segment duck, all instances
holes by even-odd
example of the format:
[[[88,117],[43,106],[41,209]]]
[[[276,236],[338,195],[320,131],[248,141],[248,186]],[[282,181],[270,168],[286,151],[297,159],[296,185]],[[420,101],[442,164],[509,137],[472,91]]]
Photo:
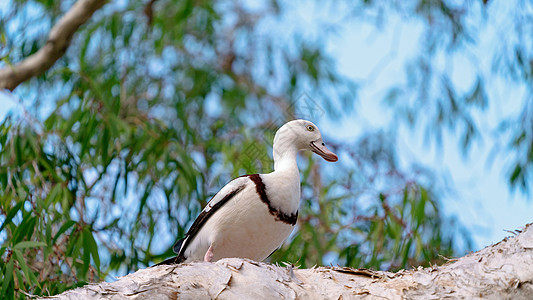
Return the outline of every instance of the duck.
[[[297,153],[301,151],[312,151],[328,162],[337,162],[338,156],[326,147],[318,127],[310,121],[300,119],[287,122],[277,130],[273,142],[273,151],[274,169],[271,173],[243,175],[229,182],[213,196],[192,224],[186,235],[173,246],[173,250],[177,255],[155,265],[167,265],[185,263],[196,261],[214,262],[224,258],[245,258],[257,261],[263,261],[279,248],[292,232],[297,222],[300,199],[300,176],[297,164]]]

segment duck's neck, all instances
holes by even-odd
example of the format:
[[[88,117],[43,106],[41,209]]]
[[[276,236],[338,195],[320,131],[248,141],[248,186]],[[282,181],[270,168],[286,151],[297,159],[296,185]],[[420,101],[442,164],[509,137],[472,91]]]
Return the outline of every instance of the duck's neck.
[[[274,161],[274,172],[287,172],[287,171],[299,173],[296,158],[298,150],[294,147],[274,147],[273,155]]]

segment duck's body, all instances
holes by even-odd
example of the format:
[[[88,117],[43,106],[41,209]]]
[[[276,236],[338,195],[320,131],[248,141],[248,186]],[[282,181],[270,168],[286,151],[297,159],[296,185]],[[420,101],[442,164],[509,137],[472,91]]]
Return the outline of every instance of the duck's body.
[[[280,178],[271,173],[262,175],[258,174],[240,177],[229,183],[220,193],[238,191],[235,195],[217,210],[204,224],[201,230],[183,253],[187,261],[204,260],[208,249],[212,244],[213,261],[226,257],[243,257],[259,261],[263,260],[282,244],[292,231],[296,223],[297,218],[300,190],[294,188],[300,185],[287,184],[295,178],[277,184]],[[291,195],[287,198],[272,197],[272,194]],[[276,186],[276,192],[269,192],[266,186]],[[175,249],[178,254],[180,249]]]
[[[283,242],[290,234],[296,224],[300,198],[300,179],[299,172],[296,162],[296,155],[299,150],[310,150],[320,155],[329,161],[336,161],[338,157],[325,147],[317,127],[309,121],[301,120],[295,120],[286,124],[279,129],[274,140],[274,169],[273,173],[247,175],[234,179],[221,189],[209,202],[195,221],[186,236],[174,245],[174,250],[179,256],[163,261],[159,264],[169,264],[196,261],[214,261],[227,257],[238,257],[261,261],[265,259],[274,251],[280,247]]]

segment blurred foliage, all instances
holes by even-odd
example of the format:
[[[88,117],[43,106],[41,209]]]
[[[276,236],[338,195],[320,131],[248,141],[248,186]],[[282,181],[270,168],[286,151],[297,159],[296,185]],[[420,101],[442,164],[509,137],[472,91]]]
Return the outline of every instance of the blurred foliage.
[[[66,54],[48,72],[18,87],[14,94],[24,112],[4,119],[0,125],[0,294],[5,298],[25,298],[28,294],[52,295],[73,287],[132,272],[172,255],[171,245],[184,234],[207,200],[233,176],[271,170],[270,145],[275,130],[286,121],[296,117],[337,119],[352,111],[358,86],[340,75],[320,42],[302,38],[301,32],[284,32],[282,27],[271,29],[287,10],[283,2],[267,1],[254,9],[236,1],[134,1],[109,3],[79,30]],[[393,270],[443,262],[439,255],[452,256],[470,246],[467,234],[463,234],[465,246],[455,238],[462,227],[441,212],[440,200],[445,191],[430,171],[418,166],[400,167],[395,155],[393,134],[369,131],[357,141],[336,141],[332,135],[324,137],[340,155],[341,163],[326,165],[310,155],[301,156],[302,198],[298,228],[288,242],[270,258],[272,262],[286,261],[306,267],[328,263]],[[441,53],[453,53],[475,42],[477,25],[469,22],[470,13],[484,14],[492,1],[473,1],[415,0],[411,1],[355,1],[352,18],[369,17],[379,23],[392,14],[423,22],[423,53],[407,66],[405,86],[392,87],[385,100],[400,117],[415,127],[423,119],[427,133],[438,140],[444,130],[462,129],[462,148],[467,149],[478,132],[472,110],[484,110],[489,104],[484,77],[478,77],[467,91],[459,91],[451,79],[434,65]],[[52,24],[67,11],[73,1],[12,0],[1,14],[0,29],[2,67],[21,60],[41,47]],[[533,162],[533,121],[530,101],[517,120],[508,120],[501,128],[512,133],[511,149],[517,154],[509,176],[510,185],[529,189]],[[520,29],[516,43],[504,49],[494,68],[519,82],[529,82],[533,51],[522,46],[530,40],[529,31]],[[526,28],[531,27],[531,4],[523,4],[515,10]]]
[[[309,167],[303,175],[303,203],[299,229],[295,234],[292,241],[281,250],[274,253],[273,261],[289,261],[306,267],[310,267],[325,260],[343,265],[379,269],[396,270],[412,266],[442,264],[444,257],[453,256],[457,248],[456,232],[447,230],[446,227],[462,230],[452,218],[444,218],[440,209],[438,193],[443,193],[434,185],[437,181],[429,171],[419,167],[403,172],[399,169],[393,151],[393,145],[388,135],[380,131],[363,136],[355,145],[345,144],[336,144],[336,149],[345,154],[344,163],[339,166],[331,166],[332,171],[338,174],[330,181],[322,182],[318,165],[309,160]],[[463,231],[464,242],[469,243],[468,235]]]
[[[394,122],[393,127],[404,121],[413,128],[421,128],[425,133],[427,141],[436,143],[441,148],[444,134],[459,135],[459,148],[467,155],[474,141],[482,142],[481,127],[502,142],[494,144],[493,154],[498,153],[507,159],[505,174],[511,189],[528,194],[533,186],[533,114],[532,104],[533,40],[531,33],[533,28],[533,3],[526,1],[513,6],[505,1],[461,1],[435,0],[431,1],[410,1],[396,2],[394,9],[381,7],[382,13],[377,20],[387,19],[387,15],[400,13],[407,19],[422,20],[424,27],[421,36],[419,55],[415,56],[405,67],[406,78],[403,83],[390,88],[384,100],[402,121]],[[484,118],[491,102],[498,102],[502,98],[506,100],[493,104],[493,107],[509,106],[518,108],[509,115],[493,117],[499,122],[495,128],[490,128]],[[465,64],[472,70],[471,74],[458,74]],[[498,91],[498,86],[505,86],[505,91]],[[492,155],[486,158],[491,165]]]

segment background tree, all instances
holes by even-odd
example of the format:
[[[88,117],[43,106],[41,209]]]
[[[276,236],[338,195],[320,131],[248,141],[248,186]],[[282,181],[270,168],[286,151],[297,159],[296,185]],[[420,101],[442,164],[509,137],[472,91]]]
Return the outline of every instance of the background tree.
[[[102,280],[143,268],[170,256],[174,237],[182,236],[210,197],[231,178],[246,173],[271,171],[271,143],[274,131],[286,121],[298,117],[315,118],[324,114],[332,120],[350,112],[357,98],[357,84],[339,75],[320,40],[302,39],[301,32],[283,33],[268,30],[268,25],[286,12],[285,2],[270,1],[253,8],[242,3],[205,1],[151,1],[110,2],[100,9],[76,32],[66,53],[50,69],[18,86],[9,97],[17,100],[24,113],[8,116],[0,125],[0,269],[1,295],[23,298],[25,294],[50,295],[87,282]],[[305,155],[299,160],[303,179],[301,212],[297,230],[283,248],[275,253],[271,262],[287,261],[304,267],[332,262],[347,266],[391,269],[439,263],[439,255],[451,256],[463,250],[453,233],[462,228],[441,212],[439,199],[445,189],[430,171],[416,165],[401,169],[394,148],[394,136],[386,132],[367,132],[356,144],[325,137],[341,155],[342,164],[326,165]],[[407,71],[406,86],[392,87],[387,99],[403,119],[413,123],[421,106],[433,109],[424,122],[426,130],[464,129],[462,148],[467,149],[477,129],[469,111],[489,104],[483,77],[466,93],[457,93],[455,85],[434,67],[435,56],[454,52],[475,41],[469,12],[486,12],[486,2],[471,1],[460,6],[448,1],[410,1],[396,2],[358,1],[350,4],[350,18],[369,17],[378,24],[392,13],[424,23],[424,50]],[[2,65],[5,71],[35,53],[45,45],[47,33],[72,6],[72,1],[8,1],[1,15]],[[510,164],[510,184],[528,190],[532,158],[531,110],[526,105],[517,134],[510,142],[516,161]],[[498,66],[511,66],[516,80],[527,85],[529,53],[519,41],[520,55],[505,57]],[[530,10],[517,8],[524,21]]]

